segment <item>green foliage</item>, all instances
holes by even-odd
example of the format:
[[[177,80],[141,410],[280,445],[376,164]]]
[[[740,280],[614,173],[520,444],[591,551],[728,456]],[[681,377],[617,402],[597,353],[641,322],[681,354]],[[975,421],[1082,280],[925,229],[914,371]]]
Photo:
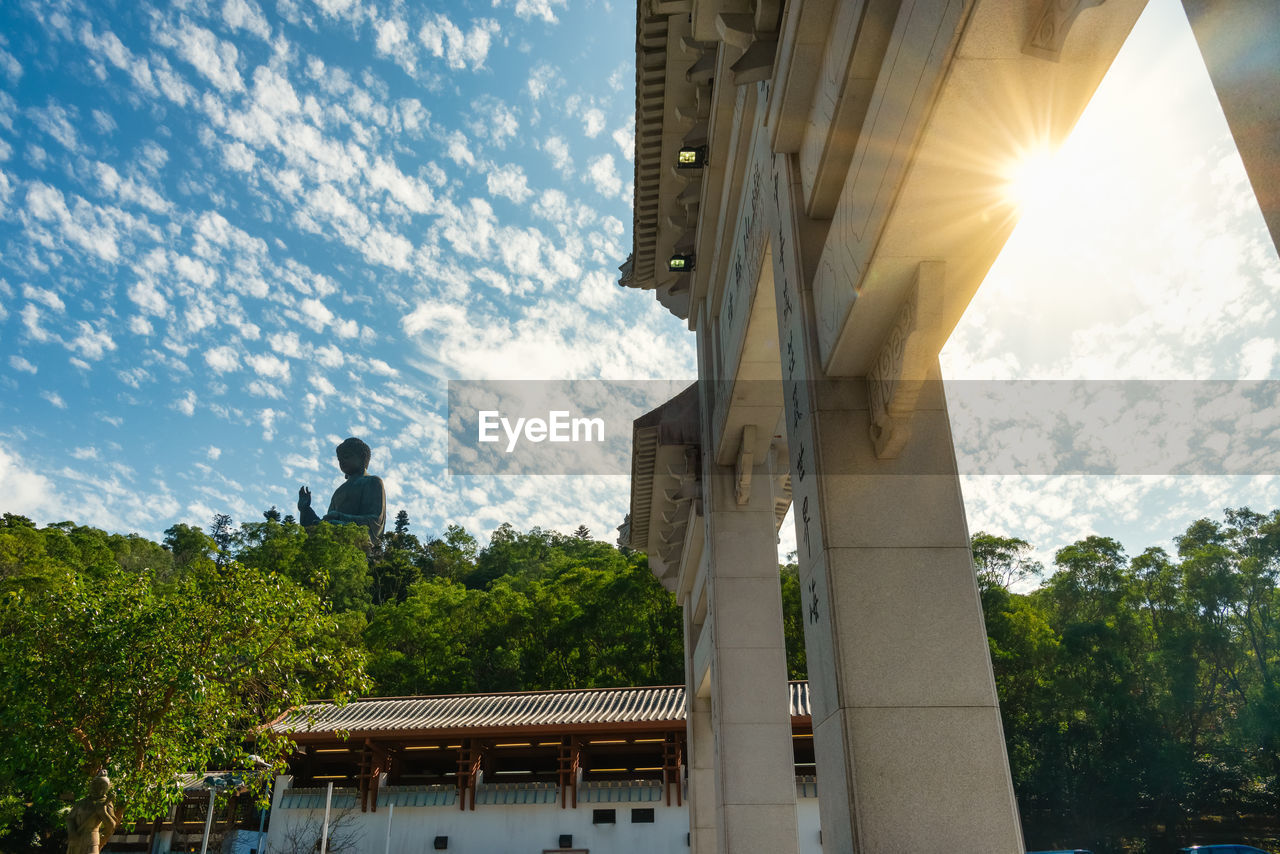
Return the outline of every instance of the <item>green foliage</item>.
[[[473,565],[466,560],[466,533],[451,527],[448,541],[435,540],[426,547],[448,561],[449,571],[429,575],[412,586],[403,602],[389,601],[375,609],[365,636],[370,656],[370,670],[380,693],[389,695],[681,683],[683,679],[680,619],[673,597],[656,582],[641,555],[625,554],[606,544],[536,529],[523,535],[503,525]]]
[[[801,591],[797,564],[793,563],[780,567],[780,580],[783,611],[783,625],[788,675],[789,679],[807,679],[807,662],[804,632],[804,614],[801,602]]]
[[[50,816],[63,792],[79,792],[99,763],[111,768],[129,817],[149,816],[175,795],[174,773],[217,766],[242,767],[249,748],[275,761],[285,745],[267,737],[249,747],[245,734],[292,703],[361,686],[361,660],[368,661],[369,694],[394,695],[682,683],[683,659],[680,609],[649,571],[644,555],[592,540],[584,527],[571,536],[501,525],[483,548],[464,528],[451,524],[441,536],[418,538],[404,510],[377,546],[362,526],[321,524],[307,531],[275,510],[235,529],[221,516],[210,533],[182,524],[167,530],[163,545],[62,522],[42,528],[9,513],[0,520],[0,696],[17,698],[0,709],[0,825]],[[1059,550],[1048,578],[1026,541],[979,532],[972,539],[975,569],[1001,705],[1009,758],[1029,846],[1161,851],[1194,834],[1209,817],[1246,839],[1252,816],[1273,815],[1280,788],[1280,517],[1239,509],[1193,523],[1176,541],[1176,555],[1154,547],[1131,559],[1113,539],[1093,535]],[[802,592],[795,564],[779,567],[788,670],[792,679],[806,675]]]
[[[362,650],[350,642],[364,626],[346,627],[325,608],[317,595],[282,576],[228,560],[217,568],[194,528],[170,529],[170,542],[184,550],[185,570],[160,583],[150,567],[117,563],[110,546],[121,541],[94,529],[58,525],[43,529],[10,526],[2,534],[28,538],[33,531],[43,539],[43,551],[28,543],[39,573],[11,573],[0,597],[0,755],[0,800],[9,819],[14,796],[27,805],[27,825],[57,826],[53,816],[67,794],[78,798],[97,769],[107,768],[115,785],[118,812],[126,822],[155,818],[180,796],[176,777],[180,772],[252,768],[251,751],[281,769],[289,742],[255,729],[292,706],[320,696],[343,697],[363,687]],[[170,571],[155,549],[131,541],[121,554],[157,559],[162,571]]]
[[[1030,553],[1026,542],[979,533],[972,542],[1011,765],[1029,848],[1085,846],[1103,850],[1167,850],[1212,817],[1216,828],[1235,827],[1234,836],[1244,838],[1273,811],[1280,788],[1277,733],[1280,723],[1275,677],[1280,661],[1280,598],[1276,575],[1280,564],[1280,513],[1265,517],[1243,509],[1226,511],[1226,524],[1202,518],[1177,539],[1177,558],[1155,547],[1130,560],[1116,540],[1092,535],[1056,552],[1055,571],[1040,589],[1024,594],[1009,591],[1009,584],[1037,573],[1009,572]]]

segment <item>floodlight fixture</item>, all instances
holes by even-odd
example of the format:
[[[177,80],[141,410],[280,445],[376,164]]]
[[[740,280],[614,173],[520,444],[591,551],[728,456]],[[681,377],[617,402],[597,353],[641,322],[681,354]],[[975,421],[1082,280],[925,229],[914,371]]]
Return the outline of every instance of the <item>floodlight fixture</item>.
[[[691,253],[687,254],[675,254],[671,256],[668,262],[668,270],[671,272],[681,273],[694,271],[695,267],[695,255]]]
[[[677,169],[701,169],[706,165],[707,145],[693,146],[686,145],[680,148],[677,157]]]

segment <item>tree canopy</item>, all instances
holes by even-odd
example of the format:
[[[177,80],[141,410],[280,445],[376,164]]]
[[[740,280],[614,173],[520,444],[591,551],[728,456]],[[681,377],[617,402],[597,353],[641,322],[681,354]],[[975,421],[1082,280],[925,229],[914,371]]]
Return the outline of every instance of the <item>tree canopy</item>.
[[[6,516],[0,534],[0,688],[0,802],[10,806],[0,814],[14,832],[58,830],[55,815],[68,796],[79,797],[95,772],[104,768],[113,780],[118,816],[127,823],[156,817],[181,796],[178,773],[219,769],[252,769],[263,761],[282,770],[290,743],[257,729],[292,706],[325,696],[344,698],[365,687],[361,647],[337,642],[339,621],[318,595],[283,575],[245,565],[223,555],[221,566],[198,530],[171,529],[170,551],[148,541],[65,524],[38,529],[22,517]]]
[[[571,534],[501,525],[484,544],[457,524],[420,538],[403,510],[379,544],[360,525],[321,525],[309,532],[273,508],[238,527],[218,516],[208,530],[176,524],[159,543],[61,522],[43,527],[7,514],[0,523],[0,695],[16,698],[0,709],[0,832],[49,827],[61,796],[81,793],[92,772],[104,764],[118,783],[127,818],[151,817],[176,796],[175,773],[246,766],[251,750],[274,762],[289,748],[283,742],[253,735],[253,728],[294,704],[327,694],[399,695],[684,683],[681,618],[673,597],[652,577],[644,555],[594,540],[584,526]],[[1235,838],[1273,845],[1280,784],[1280,515],[1233,508],[1221,520],[1199,519],[1174,539],[1174,551],[1152,547],[1131,558],[1113,538],[1090,536],[1057,550],[1047,571],[1027,541],[981,532],[972,537],[975,579],[982,602],[1013,777],[1029,848],[1091,847],[1095,850],[1162,851],[1228,827]],[[779,567],[789,674],[804,679],[806,659],[797,567]]]

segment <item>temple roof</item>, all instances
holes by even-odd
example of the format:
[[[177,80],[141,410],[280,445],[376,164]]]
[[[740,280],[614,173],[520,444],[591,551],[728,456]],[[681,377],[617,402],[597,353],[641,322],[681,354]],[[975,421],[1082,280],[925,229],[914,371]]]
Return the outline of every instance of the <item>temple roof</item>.
[[[447,731],[566,727],[570,728],[644,724],[668,724],[683,726],[685,715],[685,690],[683,686],[642,687],[363,699],[341,706],[331,703],[318,703],[297,708],[272,724],[274,731],[295,734],[330,734],[337,730],[365,736],[389,733],[408,735]],[[794,681],[788,684],[791,717],[810,716],[808,682]]]

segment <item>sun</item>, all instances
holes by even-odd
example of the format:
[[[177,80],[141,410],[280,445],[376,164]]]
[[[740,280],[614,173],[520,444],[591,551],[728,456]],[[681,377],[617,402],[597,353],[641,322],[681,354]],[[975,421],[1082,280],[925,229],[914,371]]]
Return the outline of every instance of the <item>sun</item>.
[[[1061,198],[1068,186],[1068,172],[1057,152],[1047,147],[1035,148],[1025,152],[1008,165],[1004,172],[1003,194],[1008,201],[1014,204],[1020,213],[1055,205]]]

